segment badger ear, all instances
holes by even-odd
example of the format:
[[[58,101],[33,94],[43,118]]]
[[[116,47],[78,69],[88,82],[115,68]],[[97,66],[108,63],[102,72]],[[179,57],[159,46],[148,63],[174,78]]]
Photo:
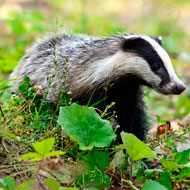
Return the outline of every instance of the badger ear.
[[[160,36],[156,37],[151,37],[162,46],[162,37]]]

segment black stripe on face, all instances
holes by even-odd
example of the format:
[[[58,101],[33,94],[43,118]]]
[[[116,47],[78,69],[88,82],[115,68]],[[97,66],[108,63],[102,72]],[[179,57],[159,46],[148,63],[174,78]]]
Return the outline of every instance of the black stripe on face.
[[[169,82],[170,82],[169,74],[168,73],[164,66],[164,65],[160,57],[154,49],[152,45],[148,42],[145,40],[141,38],[133,38],[129,39],[125,39],[123,43],[122,44],[122,49],[127,52],[130,52],[134,53],[143,58],[148,62],[152,71],[161,78],[161,85],[163,85]]]

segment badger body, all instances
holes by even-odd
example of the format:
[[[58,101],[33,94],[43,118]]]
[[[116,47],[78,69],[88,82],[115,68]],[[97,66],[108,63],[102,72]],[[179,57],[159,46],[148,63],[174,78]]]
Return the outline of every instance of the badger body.
[[[92,96],[91,104],[106,97],[104,104],[100,104],[98,108],[102,109],[104,105],[115,101],[115,109],[120,127],[120,131],[124,131],[134,133],[138,138],[143,139],[145,130],[147,127],[146,117],[143,99],[143,85],[148,86],[163,94],[179,94],[185,90],[185,85],[179,80],[174,71],[169,56],[162,47],[160,38],[155,38],[144,35],[126,34],[104,38],[94,38],[87,36],[83,36],[59,34],[48,37],[33,44],[26,54],[21,60],[19,65],[13,72],[10,77],[12,79],[18,79],[11,82],[13,92],[18,92],[18,87],[22,82],[24,76],[28,76],[31,80],[33,85],[41,85],[44,92],[48,85],[48,77],[50,80],[55,70],[55,75],[48,91],[47,98],[48,101],[56,103],[60,94],[63,84],[66,84],[66,89],[72,93],[73,98],[82,104],[86,104]],[[64,72],[66,75],[66,80],[64,83]]]

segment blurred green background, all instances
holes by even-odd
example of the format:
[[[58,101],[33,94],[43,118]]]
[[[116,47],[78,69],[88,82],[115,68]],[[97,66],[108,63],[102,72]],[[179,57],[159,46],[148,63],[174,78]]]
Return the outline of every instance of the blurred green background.
[[[27,48],[37,38],[39,38],[45,34],[62,30],[74,33],[85,33],[90,35],[103,36],[125,32],[142,33],[149,35],[163,37],[163,45],[169,53],[171,57],[177,73],[182,80],[189,86],[190,84],[190,27],[190,0],[114,0],[28,0],[0,0],[0,80],[5,80],[9,74],[15,67]],[[190,96],[189,89],[180,96],[163,96],[147,88],[146,91],[146,100],[148,104],[148,109],[154,120],[156,113],[164,118],[169,119],[181,118],[190,113]]]

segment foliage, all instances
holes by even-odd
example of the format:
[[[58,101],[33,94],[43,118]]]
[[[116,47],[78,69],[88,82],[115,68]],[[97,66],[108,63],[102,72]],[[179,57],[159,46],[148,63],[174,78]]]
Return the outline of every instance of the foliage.
[[[190,164],[189,166],[190,150],[185,150],[182,152],[177,152],[175,147],[171,139],[175,137],[175,133],[171,131],[161,138],[157,138],[158,145],[153,141],[151,147],[141,141],[132,134],[122,132],[121,137],[124,145],[116,145],[112,140],[116,137],[112,129],[109,121],[102,119],[93,108],[89,107],[81,106],[75,103],[71,104],[71,99],[66,96],[62,96],[61,102],[67,102],[60,109],[59,116],[56,116],[57,108],[52,109],[51,104],[45,102],[45,97],[38,94],[40,88],[33,87],[29,78],[25,77],[22,84],[19,87],[20,95],[9,100],[8,106],[3,107],[3,113],[11,105],[19,107],[26,105],[28,106],[18,114],[22,117],[29,113],[27,117],[30,124],[21,118],[21,125],[17,125],[17,130],[24,130],[18,128],[25,124],[29,124],[29,128],[33,127],[34,133],[37,128],[37,123],[41,123],[41,117],[47,114],[48,109],[53,110],[49,113],[56,119],[48,120],[48,124],[51,124],[57,128],[60,127],[57,122],[62,126],[58,134],[65,134],[65,138],[56,140],[57,134],[50,134],[55,137],[44,138],[44,131],[39,128],[38,133],[44,140],[38,142],[34,142],[32,146],[36,152],[27,151],[27,153],[21,156],[20,159],[38,163],[31,181],[26,181],[16,186],[12,178],[1,178],[1,184],[2,188],[7,189],[10,185],[20,189],[25,188],[31,189],[36,183],[37,177],[42,169],[45,170],[49,169],[57,171],[61,170],[66,159],[65,155],[75,158],[75,166],[82,169],[75,169],[74,174],[72,169],[62,171],[70,182],[69,175],[75,175],[75,180],[72,185],[78,188],[95,189],[104,189],[110,186],[111,179],[107,172],[109,167],[117,171],[125,172],[126,177],[120,179],[127,185],[134,189],[145,189],[154,187],[171,190],[175,185],[183,182],[188,179]],[[12,118],[8,122],[6,117],[0,133],[3,138],[18,139],[15,135],[13,130],[9,130],[9,126],[17,120]],[[61,185],[62,179],[58,173],[55,173],[57,179],[47,178],[43,182],[52,189],[64,189]],[[166,142],[165,147],[171,149],[173,153],[164,155],[159,156],[153,149],[158,146],[160,140],[161,143]],[[149,162],[154,162],[154,159],[159,160],[159,165],[162,169],[149,169],[145,167],[144,158]],[[51,151],[54,146],[59,149],[63,148],[65,151]],[[20,142],[28,140],[28,136],[23,136]],[[110,162],[113,155],[111,149],[115,151],[115,158]],[[164,123],[166,122],[158,116],[159,122]],[[109,108],[107,107],[103,115],[106,115]],[[111,142],[113,143],[110,150],[105,147],[110,146]],[[126,154],[121,152],[122,149],[126,149]],[[186,134],[189,130],[185,129],[183,134]],[[45,125],[47,130],[49,125]],[[137,180],[134,185],[134,179]],[[70,163],[67,164],[71,167]],[[99,151],[97,148],[101,148]]]
[[[72,138],[76,139],[79,144],[79,148],[82,150],[91,149],[95,146],[96,147],[108,147],[115,136],[115,135],[112,130],[111,124],[107,121],[106,120],[102,120],[95,110],[92,108],[85,107],[77,105],[78,104],[73,104],[73,105],[66,107],[62,107],[61,106],[59,115],[58,122],[62,127],[63,131]]]
[[[40,142],[37,142],[33,144],[33,148],[35,149],[37,153],[29,153],[25,154],[21,157],[19,158],[23,160],[24,159],[30,159],[30,161],[40,161],[44,158],[48,158],[49,157],[61,155],[65,154],[64,152],[60,151],[51,151],[50,153],[50,151],[53,147],[55,140],[54,138],[48,138],[50,139],[46,139]]]
[[[7,41],[7,43],[1,44],[0,65],[0,69],[1,73],[8,73],[13,70],[13,68],[17,65],[18,59],[20,59],[22,55],[23,57],[25,47],[33,41],[36,35],[36,34],[45,32],[45,28],[43,24],[41,23],[43,23],[45,19],[43,15],[41,13],[37,12],[26,12],[22,14],[17,13],[12,11],[11,16],[11,17],[4,20],[5,23],[7,27],[9,27],[10,31],[9,35],[4,37]],[[14,46],[10,48],[11,38],[14,39]]]
[[[127,151],[131,160],[134,161],[139,160],[144,158],[155,157],[150,148],[136,137],[132,134],[127,134],[129,133],[122,132],[121,134],[122,140]]]

